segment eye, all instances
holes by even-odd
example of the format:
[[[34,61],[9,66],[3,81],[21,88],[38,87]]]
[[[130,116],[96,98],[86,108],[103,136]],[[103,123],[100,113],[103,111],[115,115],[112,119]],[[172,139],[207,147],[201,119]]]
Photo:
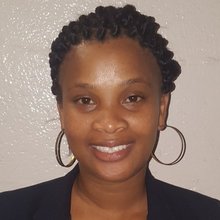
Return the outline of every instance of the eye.
[[[144,98],[138,95],[132,95],[130,96],[125,99],[125,103],[135,103],[139,102]]]
[[[82,105],[93,105],[96,103],[89,97],[81,97],[76,99],[75,98],[74,103]]]
[[[81,97],[77,96],[79,97],[75,97],[73,101],[74,104],[76,108],[77,109],[81,112],[88,112],[93,111],[96,107],[97,105],[95,101],[93,101],[95,100],[91,98],[88,96],[79,96]]]

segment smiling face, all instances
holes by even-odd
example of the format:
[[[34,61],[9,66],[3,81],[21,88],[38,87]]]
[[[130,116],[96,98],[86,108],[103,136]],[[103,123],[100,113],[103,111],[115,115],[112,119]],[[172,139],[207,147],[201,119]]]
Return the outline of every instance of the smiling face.
[[[117,181],[125,179],[135,175],[147,166],[152,151],[155,145],[158,129],[165,127],[169,99],[169,95],[161,94],[161,77],[160,70],[155,58],[149,50],[141,48],[139,44],[134,40],[124,37],[114,39],[110,39],[103,42],[92,41],[86,42],[72,48],[65,58],[60,69],[60,83],[62,90],[62,102],[58,103],[58,107],[60,115],[61,125],[64,130],[71,150],[79,162],[81,172],[84,172],[94,177],[110,181]]]

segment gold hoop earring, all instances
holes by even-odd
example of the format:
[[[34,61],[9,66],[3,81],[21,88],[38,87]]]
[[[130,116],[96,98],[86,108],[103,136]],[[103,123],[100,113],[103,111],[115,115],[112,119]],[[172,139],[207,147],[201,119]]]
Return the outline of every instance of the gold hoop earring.
[[[176,128],[176,127],[166,125],[168,126],[165,126],[171,128],[176,131],[179,136],[181,140],[181,149],[180,153],[177,158],[177,159],[172,162],[168,163],[163,162],[156,157],[154,153],[152,153],[152,158],[159,163],[165,165],[174,165],[180,162],[183,158],[185,154],[186,150],[186,143],[185,138],[181,131]]]
[[[60,148],[62,139],[64,134],[64,130],[61,130],[56,140],[55,149],[56,158],[59,164],[64,167],[69,167],[73,165],[76,160],[77,159],[73,156],[71,160],[68,164],[65,165],[62,160],[61,157]]]

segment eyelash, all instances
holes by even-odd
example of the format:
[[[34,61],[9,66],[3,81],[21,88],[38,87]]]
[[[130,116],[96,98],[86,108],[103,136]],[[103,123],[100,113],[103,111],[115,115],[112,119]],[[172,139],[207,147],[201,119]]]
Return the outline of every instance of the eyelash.
[[[73,101],[77,108],[84,112],[90,112],[96,109],[97,104],[93,99],[88,96],[79,96],[81,97],[76,97]],[[140,95],[130,95],[126,97],[121,103],[124,107],[128,109],[133,108],[144,100],[145,100],[145,97]]]
[[[74,99],[74,103],[84,105],[94,105],[95,103],[90,97],[84,96],[86,97],[81,97]],[[123,103],[137,103],[144,99],[144,97],[139,95],[131,95],[127,97]],[[93,101],[92,102],[92,103],[89,102]],[[130,101],[127,101],[128,100]]]
[[[94,105],[95,104],[94,100],[93,102],[92,99],[89,97],[84,96],[86,97],[81,97],[74,99],[74,103],[77,104],[84,105]],[[92,103],[91,104],[88,102],[91,102],[92,101]]]
[[[139,95],[132,95],[128,96],[125,100],[124,103],[137,103],[144,99],[144,97]],[[129,101],[125,101],[128,99],[129,99]]]

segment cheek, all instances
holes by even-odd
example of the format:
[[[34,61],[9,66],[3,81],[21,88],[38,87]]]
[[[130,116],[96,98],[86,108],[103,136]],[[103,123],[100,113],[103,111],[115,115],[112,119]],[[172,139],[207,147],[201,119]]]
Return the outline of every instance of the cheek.
[[[87,119],[86,121],[86,118],[78,114],[76,115],[72,112],[65,112],[63,121],[65,133],[67,138],[67,140],[71,149],[75,148],[77,146],[81,146],[86,140],[89,128],[89,123]]]
[[[73,154],[76,159],[79,160],[80,154],[84,153],[82,154],[87,158],[89,157],[87,156],[86,155],[85,146],[87,145],[86,138],[87,140],[87,135],[85,130],[83,126],[82,127],[81,125],[79,130],[79,126],[70,125],[72,126],[68,127],[67,127],[65,132],[67,140],[69,147]]]
[[[130,115],[129,114],[128,120],[131,128],[134,128],[141,133],[150,133],[154,131],[157,131],[157,129],[159,121],[159,107],[155,107],[153,108],[146,108],[146,110],[144,110],[136,114]]]
[[[83,128],[84,130],[87,126],[87,122],[83,114],[79,114],[73,107],[71,102],[70,104],[69,101],[66,101],[66,103],[64,102],[62,113],[62,117],[63,125],[65,132],[66,133],[80,133]]]
[[[143,114],[135,115],[137,116],[130,117],[129,121],[130,127],[132,134],[134,134],[137,140],[140,147],[138,150],[139,151],[146,155],[149,155],[153,149],[155,145],[157,138],[158,131],[159,115],[159,109],[155,108],[151,110],[153,111],[144,111]]]

